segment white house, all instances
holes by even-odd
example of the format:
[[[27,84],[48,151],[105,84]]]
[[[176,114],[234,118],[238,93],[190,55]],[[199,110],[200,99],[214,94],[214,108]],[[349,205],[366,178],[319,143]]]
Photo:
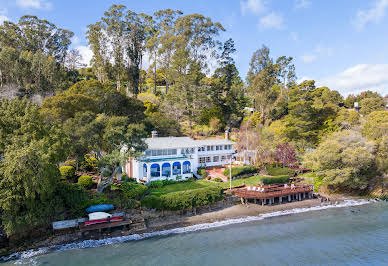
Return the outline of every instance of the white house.
[[[196,140],[189,137],[158,137],[156,131],[152,131],[152,138],[144,139],[149,148],[140,156],[136,158],[129,158],[123,167],[123,171],[130,177],[136,178],[137,181],[147,183],[152,181],[169,179],[174,180],[183,180],[194,176],[192,175],[197,173],[197,169],[201,167],[220,166],[227,163],[235,152],[233,148],[234,142],[229,140],[228,132],[225,133],[225,139],[218,139]]]

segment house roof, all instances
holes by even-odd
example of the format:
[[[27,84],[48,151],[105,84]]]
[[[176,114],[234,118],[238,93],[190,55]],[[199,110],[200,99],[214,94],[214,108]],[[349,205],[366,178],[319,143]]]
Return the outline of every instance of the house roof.
[[[189,137],[157,137],[155,138],[149,138],[145,139],[146,144],[148,145],[148,149],[160,149],[183,148],[187,148],[203,146],[210,145],[233,145],[234,143],[235,142],[225,139],[215,139],[199,140],[195,140]]]

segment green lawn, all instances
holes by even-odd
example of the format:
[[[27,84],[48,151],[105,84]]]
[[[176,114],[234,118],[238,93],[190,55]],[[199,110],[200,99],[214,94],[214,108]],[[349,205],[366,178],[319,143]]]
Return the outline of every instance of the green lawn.
[[[200,181],[182,182],[174,184],[166,185],[161,188],[151,188],[150,191],[150,195],[159,196],[173,192],[183,191],[196,189],[203,188],[211,186],[217,186],[218,184],[204,180],[198,180]]]
[[[232,187],[243,185],[243,184],[248,185],[257,185],[259,182],[264,176],[260,175],[256,175],[258,176],[253,176],[248,178],[242,179],[238,179],[232,180]],[[228,182],[218,183],[224,188],[228,188],[230,187],[230,183],[228,180]]]

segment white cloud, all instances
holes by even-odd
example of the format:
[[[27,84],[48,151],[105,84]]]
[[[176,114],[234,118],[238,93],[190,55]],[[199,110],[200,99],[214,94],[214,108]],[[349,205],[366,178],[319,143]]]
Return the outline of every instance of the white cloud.
[[[286,26],[284,26],[284,21],[283,16],[274,12],[272,12],[260,18],[258,26],[260,30],[261,29],[263,30],[266,29],[282,29]]]
[[[315,61],[320,58],[332,56],[333,53],[331,48],[323,46],[324,45],[317,45],[313,51],[304,55],[301,56],[302,61],[305,63],[311,63]]]
[[[290,39],[294,41],[299,41],[299,34],[296,32],[290,32]]]
[[[45,0],[17,0],[16,3],[18,6],[24,9],[51,9],[52,5],[52,3]]]
[[[75,48],[76,49],[79,51],[82,57],[82,61],[81,63],[86,65],[89,66],[90,66],[90,62],[92,58],[93,54],[93,53],[89,46],[84,46],[80,45]]]
[[[296,0],[294,6],[295,9],[307,8],[311,6],[311,2],[308,0]]]
[[[0,9],[0,25],[1,25],[5,22],[3,21],[7,21],[11,20],[7,17],[7,10],[5,9]]]
[[[257,15],[266,11],[266,5],[264,0],[248,0],[244,1],[240,1],[240,7],[242,15],[244,15],[249,12]]]
[[[74,35],[71,39],[71,41],[72,45],[76,46],[76,45],[80,44],[80,39],[76,36]]]
[[[317,56],[315,55],[304,55],[302,56],[301,57],[302,61],[306,63],[310,63],[315,61],[317,58]]]
[[[388,94],[388,64],[359,64],[346,69],[339,73],[329,77],[317,80],[317,86],[326,86],[332,89],[338,90],[340,92],[345,96],[351,93],[356,94],[366,90],[370,90],[378,92],[384,96],[384,95]]]
[[[374,4],[370,9],[366,10],[359,10],[356,15],[357,16],[353,19],[353,23],[358,30],[363,30],[368,23],[372,22],[376,24],[377,24],[382,20],[386,13],[386,10],[388,6],[388,0],[376,0]]]

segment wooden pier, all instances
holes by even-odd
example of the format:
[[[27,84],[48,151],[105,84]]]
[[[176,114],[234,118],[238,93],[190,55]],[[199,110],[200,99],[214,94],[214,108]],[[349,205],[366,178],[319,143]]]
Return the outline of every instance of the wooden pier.
[[[263,205],[270,205],[278,203],[279,204],[286,202],[296,201],[300,201],[304,199],[309,199],[313,198],[313,185],[292,185],[287,184],[283,185],[246,186],[241,188],[237,188],[233,189],[233,194],[238,197],[240,197],[242,203],[245,204],[251,201]]]
[[[108,228],[112,228],[122,226],[126,226],[131,224],[132,222],[131,220],[127,219],[125,220],[113,222],[109,222],[91,225],[86,226],[84,223],[79,224],[79,229],[81,233],[87,231],[97,230],[101,231],[103,229]]]

